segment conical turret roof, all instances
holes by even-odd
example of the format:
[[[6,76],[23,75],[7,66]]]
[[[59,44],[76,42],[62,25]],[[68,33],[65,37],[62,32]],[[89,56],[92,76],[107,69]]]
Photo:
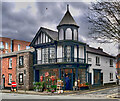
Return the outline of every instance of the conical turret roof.
[[[64,25],[69,24],[70,25],[74,25],[79,26],[77,24],[72,16],[69,11],[69,8],[67,6],[67,11],[59,24],[60,25]]]

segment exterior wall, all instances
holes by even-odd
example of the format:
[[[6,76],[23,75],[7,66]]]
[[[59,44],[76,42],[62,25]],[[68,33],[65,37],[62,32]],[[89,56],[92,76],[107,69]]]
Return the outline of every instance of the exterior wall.
[[[20,44],[21,48],[20,46],[20,50],[25,50],[27,48],[25,47],[30,45],[30,42],[19,40],[15,40],[17,39],[11,40],[10,38],[0,37],[0,42],[3,42],[4,49],[1,51],[0,49],[0,54],[5,54],[6,51],[11,52],[11,45],[12,43],[12,51],[15,52],[13,51],[18,51],[18,44]],[[6,49],[6,47],[5,43],[8,43],[8,49]],[[11,42],[11,41],[12,41],[13,42]]]
[[[24,53],[21,53],[17,55],[17,81],[18,89],[27,89],[25,90],[33,89],[33,66],[32,68],[33,64],[33,57],[32,53],[28,52]],[[19,66],[19,56],[23,56],[23,66]],[[23,73],[23,83],[19,83],[19,73]],[[26,71],[26,75],[25,77],[25,72],[23,71]]]
[[[25,50],[27,45],[28,47],[30,43],[30,42],[19,40],[15,40],[14,38],[13,43],[13,51],[18,51],[18,46],[20,43],[20,50]]]
[[[0,54],[4,54],[5,52],[6,51],[11,52],[11,39],[10,38],[0,37],[0,42],[3,42],[4,48],[2,51],[0,49]],[[5,48],[5,43],[8,43],[8,49]]]
[[[91,62],[89,61],[88,60],[88,64],[91,64],[91,66],[90,66],[88,71],[90,72],[88,73],[92,73],[92,85],[94,82],[94,78],[93,69],[101,69],[101,73],[103,73],[103,84],[107,83],[111,83],[116,82],[116,72],[115,63],[115,59],[112,60],[114,60],[113,67],[110,67],[110,60],[111,58],[103,56],[93,54],[89,53],[88,54],[87,59],[90,58],[91,58]],[[100,66],[97,66],[96,63],[96,56],[100,57]],[[110,81],[110,73],[113,73],[113,81]]]
[[[118,75],[120,75],[120,54],[118,55],[117,56],[117,60],[116,67]]]
[[[16,62],[16,57],[10,57],[8,58],[3,58],[2,61],[2,76],[4,73],[5,79],[5,87],[11,87],[11,84],[10,86],[8,79],[9,81],[9,74],[12,74],[12,81],[15,81],[16,83],[16,64],[17,60]],[[9,68],[9,59],[12,58],[12,68]]]

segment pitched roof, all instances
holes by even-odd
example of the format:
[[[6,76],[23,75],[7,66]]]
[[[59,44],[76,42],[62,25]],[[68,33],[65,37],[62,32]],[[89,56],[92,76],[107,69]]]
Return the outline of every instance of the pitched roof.
[[[91,53],[100,55],[108,57],[115,58],[114,56],[107,54],[109,53],[104,52],[102,48],[98,47],[98,49],[91,47],[90,48],[87,44],[86,51],[89,53]]]
[[[59,32],[55,31],[42,27],[40,27],[40,28],[31,42],[30,46],[33,46],[34,43],[38,37],[41,31],[45,33],[53,40],[57,40],[58,38],[58,33]]]
[[[43,27],[41,27],[42,31],[46,32],[46,34],[48,34],[53,40],[57,40],[58,38],[58,32],[56,31],[51,30]]]
[[[72,25],[70,24],[78,26],[74,19],[70,13],[68,9],[67,11],[59,24],[59,25],[63,25],[66,24],[64,25],[69,24]]]

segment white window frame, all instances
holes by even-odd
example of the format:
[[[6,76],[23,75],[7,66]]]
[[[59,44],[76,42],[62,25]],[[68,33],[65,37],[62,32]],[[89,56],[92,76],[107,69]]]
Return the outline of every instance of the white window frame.
[[[8,49],[8,43],[6,41],[5,45],[5,49]]]
[[[12,68],[12,58],[10,58],[9,61],[9,68]]]
[[[113,73],[110,73],[110,81],[113,81]]]
[[[20,44],[18,44],[18,51],[20,51]]]
[[[110,59],[109,63],[110,61],[110,67],[113,67],[113,59]],[[111,63],[112,61],[112,65]]]
[[[19,73],[19,83],[23,83],[23,73]]]
[[[11,84],[12,82],[12,74],[9,74],[9,79],[8,83]]]
[[[98,56],[96,56],[96,65],[100,66],[100,57]]]

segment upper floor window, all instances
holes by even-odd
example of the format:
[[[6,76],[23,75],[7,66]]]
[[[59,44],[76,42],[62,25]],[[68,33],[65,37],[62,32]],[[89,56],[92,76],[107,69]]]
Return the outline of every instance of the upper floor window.
[[[19,66],[23,66],[23,60],[24,62],[23,56],[19,56]]]
[[[59,34],[59,40],[63,40],[64,38],[64,33],[63,29],[60,29]]]
[[[77,31],[78,30],[74,29],[74,40],[77,40]]]
[[[96,59],[96,65],[100,66],[100,57],[97,56]]]
[[[72,40],[72,30],[69,28],[66,29],[66,35],[65,33],[66,37],[65,35],[66,39],[71,40]]]
[[[9,61],[9,68],[12,68],[12,58],[10,58]]]
[[[8,83],[11,84],[12,82],[12,74],[9,74],[9,79]]]
[[[54,47],[50,47],[50,62],[53,62],[51,63],[55,62],[55,48]]]
[[[26,46],[26,49],[30,49],[30,46]]]
[[[5,48],[8,49],[8,43],[5,43]]]
[[[4,49],[4,47],[3,42],[0,42],[0,49]]]
[[[48,48],[43,48],[42,51],[42,63],[48,63]]]
[[[113,59],[110,59],[110,67],[113,67]]]
[[[18,51],[20,51],[20,44],[18,44]]]
[[[67,46],[67,51],[66,49],[67,55],[67,61],[70,62],[71,60],[71,46]]]

